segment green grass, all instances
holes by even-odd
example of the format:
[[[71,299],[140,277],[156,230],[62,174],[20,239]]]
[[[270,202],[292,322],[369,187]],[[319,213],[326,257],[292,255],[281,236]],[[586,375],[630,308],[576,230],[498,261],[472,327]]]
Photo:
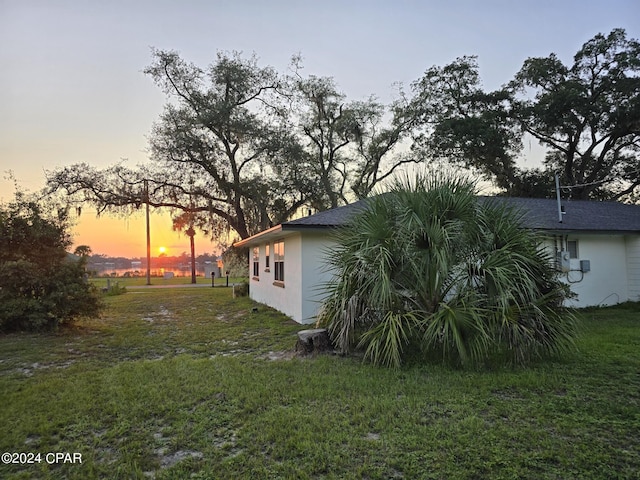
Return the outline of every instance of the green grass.
[[[108,281],[111,286],[117,283],[121,287],[144,286],[147,284],[146,275],[139,277],[104,277],[92,278],[91,282],[95,284],[98,288],[103,288],[107,287]],[[155,277],[151,277],[151,286],[174,285],[187,285],[191,284],[191,276],[181,277],[176,276],[171,278]],[[211,286],[211,278],[199,276],[196,279],[196,284],[203,285],[207,285]],[[245,282],[248,281],[248,277],[229,277],[229,284]],[[227,281],[225,277],[215,277],[215,286],[225,286]]]
[[[105,299],[108,306],[103,318],[88,320],[54,334],[13,334],[0,337],[0,452],[81,452],[83,464],[0,465],[0,479],[63,478],[153,478],[162,479],[259,478],[466,479],[478,478],[531,479],[637,478],[640,467],[640,304],[582,312],[583,334],[574,353],[526,368],[460,372],[440,365],[414,366],[395,371],[369,366],[358,359],[333,356],[294,358],[295,332],[303,328],[274,311],[244,298],[232,299],[230,289],[141,289]]]

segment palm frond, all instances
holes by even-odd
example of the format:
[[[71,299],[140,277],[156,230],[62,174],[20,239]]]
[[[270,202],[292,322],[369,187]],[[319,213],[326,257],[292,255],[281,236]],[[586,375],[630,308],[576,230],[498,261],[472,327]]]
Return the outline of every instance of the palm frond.
[[[397,368],[401,366],[404,347],[409,343],[419,322],[412,312],[406,312],[402,313],[387,311],[378,323],[362,335],[359,343],[359,347],[365,347],[365,359],[369,360],[375,365]]]
[[[376,364],[398,367],[406,348],[409,344],[421,343],[426,350],[438,351],[461,364],[480,364],[493,352],[508,351],[516,362],[523,363],[534,357],[563,351],[570,347],[575,330],[571,315],[560,308],[566,293],[552,268],[548,254],[541,246],[541,238],[521,227],[523,213],[497,204],[476,201],[474,183],[468,180],[437,175],[403,179],[393,184],[390,192],[370,200],[365,208],[350,224],[336,232],[337,247],[327,255],[335,277],[326,287],[327,298],[319,319],[326,324],[336,345],[345,353],[354,347],[365,348],[365,358]]]

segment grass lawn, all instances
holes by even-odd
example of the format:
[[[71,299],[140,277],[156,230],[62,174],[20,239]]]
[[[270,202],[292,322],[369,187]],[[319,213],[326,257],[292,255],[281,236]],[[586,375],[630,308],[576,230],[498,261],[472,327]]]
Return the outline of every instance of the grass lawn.
[[[95,284],[98,288],[105,288],[108,284],[112,286],[116,284],[121,287],[133,287],[146,286],[147,281],[145,276],[137,277],[104,277],[92,278],[91,282]],[[175,276],[171,278],[155,277],[151,277],[151,286],[177,285],[187,285],[191,284],[191,276]],[[211,278],[200,276],[196,278],[196,284],[201,285],[206,285],[211,286]],[[245,282],[248,282],[248,277],[229,277],[229,284]],[[215,286],[226,286],[227,281],[226,277],[215,277]]]
[[[640,478],[640,303],[581,313],[583,331],[576,353],[522,369],[459,371],[440,365],[412,366],[396,371],[372,367],[355,358],[332,356],[299,359],[291,354],[299,326],[274,311],[245,299],[231,299],[231,289],[178,288],[135,290],[106,299],[108,308],[101,319],[87,320],[55,334],[13,334],[0,336],[0,451],[41,453],[41,463],[0,465],[1,479],[61,478],[252,479],[306,478],[543,479]],[[47,452],[81,453],[82,463],[47,463]]]

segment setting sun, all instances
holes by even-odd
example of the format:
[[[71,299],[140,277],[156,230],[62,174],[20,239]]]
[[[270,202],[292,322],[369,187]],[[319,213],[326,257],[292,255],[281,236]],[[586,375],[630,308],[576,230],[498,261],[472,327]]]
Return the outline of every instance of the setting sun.
[[[163,246],[162,246],[160,247],[159,248],[159,254],[166,254],[167,250],[167,248]]]

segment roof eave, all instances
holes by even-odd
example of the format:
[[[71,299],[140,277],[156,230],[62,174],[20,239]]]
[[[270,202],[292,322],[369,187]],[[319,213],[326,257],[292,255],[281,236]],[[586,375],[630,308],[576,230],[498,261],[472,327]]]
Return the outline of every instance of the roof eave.
[[[243,247],[252,245],[260,240],[268,238],[278,234],[282,231],[282,225],[280,224],[263,231],[234,243],[233,246],[236,247]]]
[[[333,229],[337,227],[333,225],[306,225],[283,223],[270,228],[247,238],[241,240],[233,244],[234,247],[248,247],[260,244],[267,240],[285,237],[293,233],[301,231],[325,231],[329,229]]]
[[[603,230],[588,229],[570,228],[563,229],[559,228],[555,228],[551,229],[547,228],[534,228],[534,230],[542,231],[550,234],[559,235],[573,234],[596,235],[636,235],[640,234],[640,231],[634,230],[615,230],[611,229]]]

